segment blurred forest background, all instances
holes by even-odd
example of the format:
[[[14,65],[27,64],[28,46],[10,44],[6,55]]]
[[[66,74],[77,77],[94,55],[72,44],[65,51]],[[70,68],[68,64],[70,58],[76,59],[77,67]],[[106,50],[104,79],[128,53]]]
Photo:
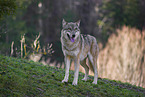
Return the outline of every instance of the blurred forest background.
[[[81,19],[81,26],[80,24],[81,33],[85,34],[89,34],[95,36],[98,42],[100,50],[99,60],[98,65],[98,72],[100,77],[113,79],[118,80],[140,86],[145,87],[145,25],[145,0],[0,0],[0,54],[16,57],[31,59],[35,61],[39,61],[44,63],[48,65],[52,64],[58,67],[64,67],[63,60],[63,54],[61,48],[60,37],[61,27],[62,29],[61,23],[63,18],[69,22],[74,22]]]

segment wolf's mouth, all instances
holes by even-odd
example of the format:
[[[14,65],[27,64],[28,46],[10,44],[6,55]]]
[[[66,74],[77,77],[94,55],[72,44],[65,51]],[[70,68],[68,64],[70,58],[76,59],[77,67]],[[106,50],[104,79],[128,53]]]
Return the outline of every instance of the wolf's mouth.
[[[70,37],[71,42],[74,42],[76,40],[74,38]]]
[[[74,42],[75,41],[74,37],[75,39],[75,34],[74,36],[73,34],[71,38],[69,34],[67,34],[68,38],[72,41],[70,42]]]

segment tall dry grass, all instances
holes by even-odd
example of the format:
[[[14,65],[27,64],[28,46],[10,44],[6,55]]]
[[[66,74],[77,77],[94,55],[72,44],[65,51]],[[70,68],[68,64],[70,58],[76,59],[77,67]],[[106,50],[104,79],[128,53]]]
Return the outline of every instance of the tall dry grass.
[[[142,31],[142,32],[134,28],[130,28],[125,26],[120,30],[117,30],[117,34],[113,34],[108,40],[108,42],[106,46],[103,50],[100,51],[98,68],[98,72],[100,77],[106,78],[123,81],[124,82],[128,82],[135,85],[145,87],[145,31]]]

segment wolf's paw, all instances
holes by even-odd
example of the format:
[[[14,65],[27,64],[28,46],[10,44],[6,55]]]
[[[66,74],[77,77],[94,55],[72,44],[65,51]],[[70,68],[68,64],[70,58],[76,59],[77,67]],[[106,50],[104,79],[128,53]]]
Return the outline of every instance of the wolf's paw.
[[[86,79],[85,77],[81,80],[86,81],[87,81],[87,77]]]
[[[65,79],[61,81],[63,82],[61,83],[67,82],[69,81]]]
[[[96,84],[97,84],[97,81],[94,81],[91,83]]]
[[[72,85],[77,85],[77,82],[73,82]]]

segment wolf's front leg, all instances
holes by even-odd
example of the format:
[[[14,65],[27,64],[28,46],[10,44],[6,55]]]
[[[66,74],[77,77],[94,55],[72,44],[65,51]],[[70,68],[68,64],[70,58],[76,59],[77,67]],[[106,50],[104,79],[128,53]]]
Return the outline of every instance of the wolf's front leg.
[[[77,58],[74,62],[75,67],[74,78],[72,85],[77,85],[79,72],[79,63],[80,63],[78,59]]]
[[[66,64],[65,76],[63,80],[62,79],[62,84],[64,82],[68,82],[69,73],[70,63],[70,58],[69,57],[65,57],[65,66]]]

